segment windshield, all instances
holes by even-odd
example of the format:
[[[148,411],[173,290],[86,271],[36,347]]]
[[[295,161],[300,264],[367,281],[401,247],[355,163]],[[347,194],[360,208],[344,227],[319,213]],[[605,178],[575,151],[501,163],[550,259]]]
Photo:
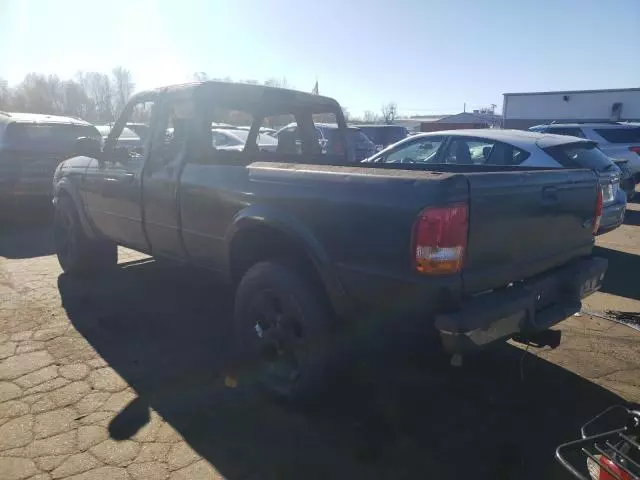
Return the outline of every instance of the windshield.
[[[7,147],[25,150],[33,150],[59,152],[68,152],[74,150],[77,138],[82,137],[90,137],[98,139],[102,138],[99,132],[93,126],[58,124],[34,124],[12,123],[7,127],[3,142]]]
[[[555,159],[564,166],[570,168],[586,168],[601,171],[608,170],[614,165],[613,161],[602,152],[595,144],[583,142],[574,144],[562,145],[547,149],[548,153]]]

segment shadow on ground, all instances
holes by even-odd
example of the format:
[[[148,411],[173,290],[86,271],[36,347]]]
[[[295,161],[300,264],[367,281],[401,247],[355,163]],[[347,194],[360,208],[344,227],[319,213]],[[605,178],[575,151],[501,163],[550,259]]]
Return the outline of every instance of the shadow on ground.
[[[626,225],[636,226],[640,226],[640,211],[636,210],[627,210],[625,214],[625,218],[624,223]]]
[[[128,438],[148,421],[151,406],[198,452],[230,480],[249,478],[273,479],[436,478],[512,479],[567,478],[553,459],[555,445],[577,436],[580,424],[605,407],[621,401],[617,396],[559,367],[507,344],[473,359],[462,369],[451,369],[443,359],[420,348],[392,345],[363,353],[359,367],[349,371],[313,403],[295,410],[263,397],[241,384],[236,388],[224,387],[224,378],[233,362],[234,352],[230,334],[231,292],[204,275],[147,261],[126,265],[109,276],[90,282],[61,275],[58,282],[62,300],[71,321],[107,362],[136,390],[138,396],[109,426],[113,439]]]
[[[31,202],[27,205],[5,207],[0,213],[0,257],[14,259],[29,258],[54,254],[52,231],[53,208],[46,202],[35,203]]]
[[[640,300],[640,285],[636,278],[640,269],[640,255],[633,254],[598,246],[595,246],[593,252],[595,256],[606,258],[609,262],[607,271],[600,291],[611,294],[636,300]]]

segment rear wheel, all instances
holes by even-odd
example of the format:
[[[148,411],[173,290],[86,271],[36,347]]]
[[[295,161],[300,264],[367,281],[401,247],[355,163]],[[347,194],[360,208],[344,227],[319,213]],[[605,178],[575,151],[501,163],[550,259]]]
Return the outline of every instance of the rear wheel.
[[[245,378],[256,381],[271,393],[288,400],[302,400],[321,387],[329,374],[330,362],[335,346],[330,334],[333,318],[319,288],[293,267],[274,261],[264,261],[256,264],[247,271],[238,286],[235,302],[235,327],[242,350],[248,361],[245,371]]]
[[[70,198],[66,195],[59,198],[56,207],[54,219],[54,241],[57,257],[64,272],[72,274],[86,274],[107,269],[113,267],[117,264],[117,245],[109,241],[89,238],[85,233],[79,219],[75,206]]]

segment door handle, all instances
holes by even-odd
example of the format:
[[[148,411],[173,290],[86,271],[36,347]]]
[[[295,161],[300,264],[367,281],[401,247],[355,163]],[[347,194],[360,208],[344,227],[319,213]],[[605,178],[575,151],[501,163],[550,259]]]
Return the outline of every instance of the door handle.
[[[133,181],[135,178],[135,174],[131,172],[126,172],[124,175],[124,180],[129,183],[133,182]]]
[[[552,186],[550,187],[543,187],[542,192],[542,202],[546,204],[552,204],[557,202],[558,200],[557,192],[557,188]]]

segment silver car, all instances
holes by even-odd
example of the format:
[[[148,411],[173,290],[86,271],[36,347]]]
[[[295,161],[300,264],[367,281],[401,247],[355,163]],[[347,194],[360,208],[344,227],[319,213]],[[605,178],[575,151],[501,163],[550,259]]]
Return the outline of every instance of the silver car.
[[[513,130],[487,129],[474,129],[472,130],[456,130],[417,134],[394,144],[367,159],[363,163],[442,164],[477,165],[479,169],[484,165],[501,166],[511,168],[523,167],[560,168],[586,168],[592,170],[598,175],[602,191],[604,210],[601,222],[600,233],[618,227],[623,222],[626,209],[626,194],[620,187],[620,169],[611,159],[600,150],[595,142],[578,137]]]

